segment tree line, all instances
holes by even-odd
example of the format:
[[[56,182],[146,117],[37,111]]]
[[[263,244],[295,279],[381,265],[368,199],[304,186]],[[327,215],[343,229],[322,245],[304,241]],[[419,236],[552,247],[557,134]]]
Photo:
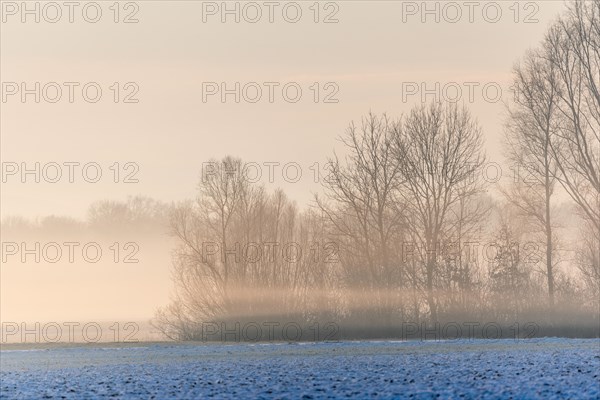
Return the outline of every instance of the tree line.
[[[178,205],[172,213],[171,228],[179,244],[173,255],[174,302],[158,312],[155,323],[171,338],[191,340],[201,338],[203,321],[258,321],[271,320],[311,322],[336,321],[346,328],[346,337],[390,336],[400,321],[498,321],[507,325],[515,321],[536,321],[547,327],[546,333],[577,332],[584,325],[597,335],[600,277],[600,2],[575,1],[549,29],[539,47],[529,51],[514,68],[515,99],[508,107],[505,129],[505,153],[508,160],[527,170],[527,177],[501,186],[501,198],[494,198],[479,172],[486,162],[482,129],[468,109],[452,102],[419,105],[398,118],[369,113],[358,123],[351,123],[340,139],[344,156],[332,155],[322,190],[308,209],[300,210],[280,189],[269,193],[264,187],[248,182],[243,161],[230,156],[210,162],[217,168],[201,178],[198,200]],[[565,209],[573,212],[579,224],[576,237],[562,237]],[[276,251],[264,256],[269,245],[303,250],[304,257],[294,257]],[[329,246],[336,257],[314,257],[314,253]],[[571,205],[558,207],[556,197],[566,192]],[[487,251],[478,255],[476,243]]]

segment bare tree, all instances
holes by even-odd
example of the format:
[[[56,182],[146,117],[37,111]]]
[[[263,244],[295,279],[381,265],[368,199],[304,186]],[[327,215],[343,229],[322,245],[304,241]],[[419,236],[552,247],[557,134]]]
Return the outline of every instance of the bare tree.
[[[400,192],[406,204],[406,213],[411,216],[410,229],[422,252],[425,276],[425,286],[431,319],[437,321],[437,303],[435,294],[436,278],[438,278],[438,262],[437,257],[442,240],[447,238],[449,223],[449,212],[461,199],[473,196],[479,192],[480,184],[474,172],[480,168],[484,161],[481,129],[466,109],[460,108],[455,104],[444,105],[434,104],[418,106],[395,128],[395,154],[403,179],[402,187]]]
[[[359,128],[352,122],[345,133],[340,139],[348,153],[343,161],[336,155],[329,162],[329,174],[323,181],[326,200],[316,196],[316,204],[332,225],[334,234],[341,238],[344,246],[341,250],[347,273],[347,283],[356,290],[360,287],[372,294],[371,299],[379,310],[389,317],[393,307],[390,303],[391,293],[399,288],[400,278],[399,264],[392,261],[393,245],[402,233],[402,213],[399,207],[397,190],[401,179],[398,165],[392,150],[392,139],[393,123],[386,115],[378,116],[371,113],[362,120]]]
[[[175,289],[173,303],[157,313],[157,326],[170,337],[198,340],[203,322],[220,321],[239,321],[244,318],[283,318],[300,315],[306,317],[317,314],[321,306],[314,302],[324,286],[332,287],[327,268],[331,261],[318,254],[324,244],[319,242],[315,247],[314,240],[321,237],[315,217],[300,212],[280,189],[270,194],[260,185],[251,185],[246,174],[246,163],[226,156],[222,161],[210,161],[199,185],[199,196],[197,200],[183,203],[173,209],[171,220],[172,233],[179,243],[173,253],[173,278]]]
[[[504,190],[504,195],[519,211],[521,216],[529,220],[543,233],[545,240],[546,267],[547,287],[550,305],[554,305],[555,289],[555,277],[553,255],[555,251],[553,244],[553,222],[551,214],[551,202],[554,191],[558,167],[552,151],[552,144],[559,134],[559,128],[557,118],[559,95],[557,86],[558,76],[555,66],[541,57],[537,52],[529,52],[521,64],[516,66],[514,72],[514,85],[517,89],[514,99],[515,106],[509,110],[509,120],[507,124],[507,154],[515,169],[515,180],[509,190]]]
[[[567,15],[559,20],[549,31],[541,49],[541,55],[556,73],[557,81],[547,81],[546,86],[554,86],[560,100],[557,104],[557,113],[560,120],[557,138],[551,141],[551,149],[558,171],[556,178],[577,204],[585,217],[589,219],[598,231],[600,228],[600,209],[597,205],[600,197],[600,1],[575,0],[570,6]]]

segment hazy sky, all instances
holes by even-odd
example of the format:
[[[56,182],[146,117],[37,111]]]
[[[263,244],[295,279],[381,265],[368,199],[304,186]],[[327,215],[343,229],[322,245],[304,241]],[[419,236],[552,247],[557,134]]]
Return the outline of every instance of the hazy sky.
[[[398,116],[422,101],[421,93],[406,97],[406,83],[425,84],[430,89],[453,82],[461,88],[464,101],[483,126],[489,158],[499,162],[504,104],[484,101],[482,86],[501,87],[507,100],[512,65],[529,49],[539,43],[550,22],[565,6],[560,1],[491,3],[484,18],[483,7],[491,2],[478,3],[474,10],[473,22],[469,22],[469,8],[461,6],[462,18],[454,24],[448,21],[456,12],[437,2],[441,15],[439,24],[428,14],[423,24],[418,2],[370,1],[344,1],[319,5],[319,21],[332,13],[338,23],[315,23],[314,2],[297,2],[303,13],[298,23],[286,22],[282,16],[283,2],[274,9],[274,23],[268,23],[268,8],[262,6],[262,21],[235,23],[231,14],[223,24],[219,15],[202,14],[222,4],[190,1],[141,1],[127,9],[120,8],[119,21],[133,11],[139,23],[114,23],[113,2],[99,2],[103,15],[96,24],[84,21],[80,7],[74,11],[74,22],[69,24],[67,8],[57,24],[43,21],[54,18],[56,10],[46,8],[39,24],[31,17],[22,24],[20,11],[5,5],[22,3],[3,2],[0,72],[3,85],[1,109],[1,155],[4,173],[14,163],[32,168],[37,161],[46,166],[49,179],[54,178],[53,162],[62,166],[62,178],[59,183],[35,182],[31,174],[23,184],[21,174],[5,176],[1,194],[1,215],[43,216],[52,214],[83,217],[90,203],[103,199],[125,200],[127,196],[140,194],[167,201],[194,197],[203,161],[231,154],[262,166],[263,182],[268,181],[269,163],[276,163],[273,185],[281,187],[301,204],[306,204],[319,187],[314,180],[315,162],[322,168],[348,124],[370,111]],[[168,253],[141,253],[142,264],[99,269],[90,265],[73,275],[72,266],[44,269],[40,265],[2,270],[2,319],[145,318],[152,316],[157,306],[166,305],[170,289]],[[233,94],[222,103],[218,94],[203,100],[203,82],[226,82],[228,88],[256,81],[264,93],[261,101],[235,103]],[[98,183],[87,183],[82,177],[81,164],[98,163],[103,175]],[[282,165],[295,162],[302,167],[302,177],[295,184],[282,178]],[[102,97],[95,104],[84,101],[81,87],[95,81],[102,90]],[[40,81],[42,99],[36,104],[32,93],[22,103],[20,93],[10,94],[24,82],[30,90]],[[291,82],[302,89],[302,98],[296,103],[284,100],[281,87]],[[123,103],[123,98],[137,88],[136,103]],[[273,103],[268,101],[269,89],[263,82],[275,82]],[[56,85],[62,88],[62,98],[54,104],[45,100],[56,97]],[[69,183],[67,162],[74,166],[74,183]],[[499,21],[492,24],[496,5],[503,11]],[[468,82],[476,86],[472,103],[468,97]],[[70,104],[68,86],[63,82],[73,82],[74,99]],[[130,172],[139,183],[123,183]],[[115,81],[119,89],[119,103],[114,103]],[[338,103],[322,102],[331,93]],[[253,99],[255,87],[249,86],[246,94]],[[287,18],[294,18],[294,8],[287,8]],[[254,10],[246,9],[248,18],[254,18]],[[73,284],[77,282],[94,282],[94,286]],[[94,180],[93,167],[85,177]],[[313,100],[319,87],[319,103]],[[121,171],[115,184],[115,169]],[[293,168],[287,180],[294,179]],[[94,16],[93,8],[85,16]]]
[[[469,23],[469,8],[461,6],[462,18],[454,24],[447,21],[455,16],[455,10],[439,5],[440,23],[435,23],[435,15],[410,14],[414,3],[383,1],[344,1],[320,10],[320,20],[332,12],[338,23],[313,23],[312,2],[298,2],[303,13],[299,23],[287,23],[282,16],[283,3],[274,8],[273,23],[268,22],[268,8],[262,7],[263,18],[256,24],[243,21],[254,16],[252,9],[241,9],[240,23],[235,23],[233,14],[222,24],[219,15],[203,15],[203,7],[210,11],[210,5],[189,1],[139,1],[135,24],[114,23],[110,2],[100,2],[103,14],[98,24],[84,22],[80,8],[74,9],[74,23],[69,23],[66,7],[59,23],[45,23],[43,9],[40,23],[34,23],[32,15],[22,24],[19,11],[15,16],[4,13],[1,36],[1,82],[26,82],[28,88],[56,81],[62,88],[63,96],[57,103],[35,102],[32,94],[22,103],[18,92],[2,102],[2,161],[32,164],[75,162],[100,164],[103,174],[99,183],[86,183],[81,176],[81,167],[75,166],[75,184],[67,181],[68,166],[62,166],[63,177],[59,183],[35,183],[31,174],[24,185],[19,176],[8,176],[2,192],[2,214],[31,216],[52,214],[82,216],[90,202],[106,198],[124,199],[128,194],[142,194],[169,201],[194,196],[202,161],[230,154],[261,164],[265,182],[268,174],[267,162],[280,162],[275,168],[275,181],[302,204],[311,198],[310,192],[318,189],[310,166],[330,156],[346,126],[370,110],[397,116],[421,101],[421,93],[403,98],[403,83],[412,82],[432,88],[456,81],[471,110],[484,128],[487,150],[492,160],[498,160],[504,107],[501,102],[489,103],[483,99],[482,86],[490,83],[489,95],[493,97],[496,85],[501,85],[506,98],[512,64],[540,40],[549,23],[565,5],[557,0],[522,4],[515,8],[513,2],[493,2],[483,13],[484,2],[473,9],[473,23]],[[226,82],[229,88],[255,81],[262,86],[263,98],[256,103],[235,102],[232,94],[224,105],[217,94],[202,100],[202,82]],[[123,174],[134,170],[122,168],[127,161],[139,165],[138,183],[113,183],[114,171],[108,168],[118,161]],[[135,104],[114,103],[111,85],[119,81],[121,97],[135,89],[123,85],[133,81],[139,88]],[[301,100],[294,104],[283,100],[281,87],[289,82],[297,82],[303,91]],[[96,81],[102,89],[102,98],[96,103],[87,103],[82,97],[82,85]],[[295,184],[282,179],[283,164],[300,163],[304,176]],[[337,103],[313,102],[315,81],[322,99],[337,86],[324,87],[328,81],[338,86]],[[272,104],[268,100],[268,89],[262,82],[278,82]],[[76,82],[73,104],[68,102],[68,88],[63,82]],[[473,104],[469,102],[467,82],[476,82]],[[493,18],[498,4],[503,13],[498,23],[486,22]],[[530,15],[537,23],[514,22],[516,8],[521,21]],[[286,14],[293,18],[295,9],[289,6]],[[120,10],[120,18],[136,10]],[[49,85],[47,97],[54,97],[54,89]],[[53,18],[55,10],[47,9],[47,18]],[[88,177],[96,175],[91,167]],[[86,15],[95,15],[92,7]]]

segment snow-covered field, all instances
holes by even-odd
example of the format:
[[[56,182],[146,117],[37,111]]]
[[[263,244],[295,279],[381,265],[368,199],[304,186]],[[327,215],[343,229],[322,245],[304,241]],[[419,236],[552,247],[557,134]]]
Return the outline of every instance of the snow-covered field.
[[[416,399],[515,398],[577,398],[598,399],[600,395],[600,339],[530,339],[526,340],[481,340],[390,342],[355,342],[288,344],[155,344],[76,346],[3,350],[0,354],[1,398],[71,398],[76,399],[99,398],[184,398],[406,398]]]

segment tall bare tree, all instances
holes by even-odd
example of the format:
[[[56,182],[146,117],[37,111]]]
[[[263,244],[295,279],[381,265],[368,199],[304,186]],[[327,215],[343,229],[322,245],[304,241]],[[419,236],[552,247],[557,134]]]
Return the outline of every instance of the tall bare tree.
[[[340,139],[348,153],[343,160],[336,155],[329,162],[329,171],[322,183],[325,189],[325,199],[317,196],[316,203],[333,227],[333,232],[343,239],[344,248],[340,252],[344,258],[347,274],[347,283],[356,290],[363,288],[372,294],[371,298],[384,313],[389,317],[392,307],[390,303],[392,293],[398,291],[401,277],[400,265],[393,261],[393,248],[402,233],[402,213],[397,192],[401,178],[400,171],[392,149],[392,134],[395,124],[386,115],[378,116],[371,113],[362,120],[360,127],[351,122],[346,132]]]
[[[439,249],[444,239],[448,237],[449,219],[449,212],[461,199],[473,196],[479,192],[481,184],[474,171],[479,171],[484,161],[481,129],[465,108],[460,108],[455,104],[434,103],[416,107],[402,122],[395,127],[395,154],[403,180],[400,192],[406,204],[406,213],[411,216],[409,227],[413,236],[417,241],[423,257],[427,301],[432,321],[437,320],[437,303],[435,289],[439,271],[438,266]]]
[[[552,26],[546,37],[541,50],[541,56],[556,73],[557,79],[545,83],[549,86],[554,86],[560,100],[557,104],[557,113],[560,120],[557,138],[551,141],[551,150],[557,166],[556,178],[577,204],[585,217],[590,220],[597,230],[600,230],[600,156],[600,2],[594,1],[575,0],[570,4],[568,13]]]
[[[558,168],[552,149],[553,141],[557,140],[559,133],[559,122],[557,117],[559,97],[557,82],[559,78],[555,66],[546,60],[537,52],[530,52],[514,70],[514,87],[516,88],[513,107],[509,109],[509,121],[507,125],[507,154],[515,171],[515,181],[511,184],[510,189],[504,191],[505,197],[517,208],[521,216],[532,222],[545,237],[545,271],[550,306],[554,304],[555,290],[555,264],[553,258],[555,250],[553,244],[553,222],[551,210],[551,203],[554,192]]]

